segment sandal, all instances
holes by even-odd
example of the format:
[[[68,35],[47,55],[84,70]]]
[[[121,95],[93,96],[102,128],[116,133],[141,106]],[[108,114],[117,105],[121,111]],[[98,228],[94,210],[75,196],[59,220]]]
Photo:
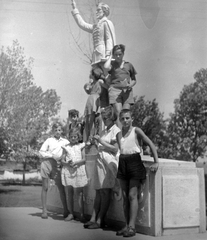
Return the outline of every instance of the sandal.
[[[125,227],[120,230],[116,232],[116,236],[123,236],[126,231],[127,231],[127,227]]]
[[[87,222],[83,225],[85,229],[86,228],[87,228],[91,225],[95,223],[93,222],[89,221]]]
[[[132,237],[136,235],[136,229],[131,227],[131,226],[127,229],[128,230],[124,232],[123,237]]]
[[[99,229],[100,228],[100,224],[99,224],[95,222],[96,223],[92,223],[94,224],[88,226],[88,229]]]
[[[65,218],[64,221],[70,221],[74,219],[74,216],[71,214],[69,214],[68,217]]]
[[[42,219],[48,219],[48,217],[47,212],[43,212],[41,216]]]

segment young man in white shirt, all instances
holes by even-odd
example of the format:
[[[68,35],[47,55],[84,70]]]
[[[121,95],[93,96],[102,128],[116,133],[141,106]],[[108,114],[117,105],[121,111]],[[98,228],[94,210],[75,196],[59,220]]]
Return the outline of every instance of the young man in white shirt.
[[[49,181],[51,179],[53,179],[59,190],[60,196],[64,211],[64,218],[68,217],[69,212],[67,206],[66,195],[64,189],[64,187],[61,182],[61,160],[63,156],[63,152],[62,147],[66,145],[70,142],[68,140],[61,137],[62,132],[62,128],[61,124],[57,123],[55,123],[52,127],[53,137],[48,138],[43,144],[39,152],[42,157],[41,169],[42,185],[41,199],[43,208],[42,211],[42,216],[43,220],[48,218],[47,211],[47,196]]]

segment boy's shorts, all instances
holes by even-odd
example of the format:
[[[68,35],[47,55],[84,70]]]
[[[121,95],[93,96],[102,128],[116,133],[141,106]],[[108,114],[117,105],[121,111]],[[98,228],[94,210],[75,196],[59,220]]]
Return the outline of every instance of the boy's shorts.
[[[40,171],[42,179],[43,178],[49,178],[54,180],[55,182],[58,181],[58,182],[61,181],[61,170],[60,165],[57,164],[57,161],[51,158],[47,159],[45,159],[42,161]]]
[[[111,87],[108,89],[109,97],[109,103],[112,104],[118,103],[122,103],[122,105],[125,104],[132,104],[134,103],[133,94],[133,89],[124,91],[123,89],[113,88],[115,87]]]
[[[125,154],[120,154],[119,159],[119,163],[117,177],[118,179],[127,180],[125,181],[134,180],[145,180],[146,178],[146,169],[142,162],[141,157],[139,153],[134,153],[136,154],[123,155]]]

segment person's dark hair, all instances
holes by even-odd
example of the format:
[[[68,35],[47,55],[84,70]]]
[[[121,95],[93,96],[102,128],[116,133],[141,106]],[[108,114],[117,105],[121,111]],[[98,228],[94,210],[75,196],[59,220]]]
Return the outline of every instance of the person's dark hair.
[[[74,117],[75,116],[79,117],[79,111],[75,109],[71,109],[70,111],[69,109],[69,117]]]
[[[112,54],[114,55],[115,51],[119,50],[120,49],[124,55],[125,49],[125,45],[121,44],[117,44],[119,45],[115,45],[112,50]]]
[[[52,125],[52,130],[57,129],[59,127],[61,127],[62,131],[63,129],[63,125],[59,122],[57,122]]]
[[[102,79],[105,80],[105,76],[102,69],[99,67],[95,67],[95,68],[91,70],[91,75],[95,77],[96,80]]]
[[[79,128],[77,127],[75,128],[71,128],[69,131],[68,137],[69,135],[69,137],[73,134],[77,135],[79,140],[81,139],[81,133]]]
[[[119,114],[119,117],[120,119],[122,115],[126,113],[130,113],[131,117],[132,115],[131,110],[129,109],[122,109]]]

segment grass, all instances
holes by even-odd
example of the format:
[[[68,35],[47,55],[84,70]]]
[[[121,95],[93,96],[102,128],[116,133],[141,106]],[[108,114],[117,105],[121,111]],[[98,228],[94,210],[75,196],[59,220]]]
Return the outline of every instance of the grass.
[[[39,185],[31,185],[27,184],[23,186],[20,184],[16,183],[10,184],[12,183],[1,183],[0,186],[0,207],[41,207],[41,186]]]

